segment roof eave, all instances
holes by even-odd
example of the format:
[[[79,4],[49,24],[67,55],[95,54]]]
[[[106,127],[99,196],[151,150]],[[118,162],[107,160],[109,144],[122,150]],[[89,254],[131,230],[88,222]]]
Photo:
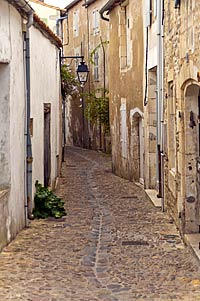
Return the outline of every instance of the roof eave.
[[[65,7],[66,12],[67,11],[80,2],[82,0],[74,0],[74,1],[70,3],[70,4]]]
[[[103,15],[106,13],[108,15],[113,8],[117,5],[118,5],[125,1],[126,0],[109,0],[100,10],[99,12],[101,16],[102,19],[106,21],[108,21],[110,20]]]
[[[54,34],[52,30],[40,19],[38,15],[35,14],[33,15],[34,19],[34,26],[40,30],[51,42],[59,48],[62,47],[62,42],[58,36]]]
[[[16,7],[17,10],[21,13],[28,15],[30,15],[34,13],[34,10],[33,9],[26,0],[8,0],[8,2],[12,4],[12,5]]]
[[[84,6],[86,9],[88,7],[96,1],[97,0],[89,0],[85,1],[85,3],[81,6]]]

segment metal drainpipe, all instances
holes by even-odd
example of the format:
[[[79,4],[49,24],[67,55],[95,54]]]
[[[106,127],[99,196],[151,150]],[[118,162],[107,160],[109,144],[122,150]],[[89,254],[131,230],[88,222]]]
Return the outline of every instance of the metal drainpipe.
[[[158,40],[157,38],[158,44],[158,60],[157,83],[157,152],[158,164],[157,168],[159,184],[159,191],[158,196],[161,197],[162,209],[163,212],[164,210],[164,158],[163,147],[164,149],[163,140],[163,134],[164,112],[163,105],[164,100],[163,81],[164,72],[163,51],[163,1],[157,1],[158,5],[157,9],[158,13],[158,19],[157,34]]]
[[[65,154],[66,136],[66,128],[65,123],[66,115],[65,117],[66,105],[66,99],[65,99],[62,94],[62,162],[64,162]],[[68,13],[67,13],[62,17],[58,18],[56,21],[56,33],[59,37],[59,22],[61,22],[66,19],[68,19]],[[59,56],[60,60],[60,72],[61,74],[62,60],[62,56],[64,56],[64,52],[63,47],[64,46],[63,41],[63,27],[62,29],[62,38],[61,36],[62,42],[62,46],[60,50]],[[62,89],[62,81],[61,83],[61,91]],[[61,25],[62,27],[62,22]],[[60,77],[62,78],[61,75]]]
[[[90,56],[90,32],[89,15],[89,11],[87,6],[86,8],[87,24],[87,54],[88,66],[89,70],[91,69],[90,58],[89,60]],[[88,148],[91,149],[92,149],[92,144],[91,131],[92,133],[91,128],[91,123],[88,119]],[[88,91],[90,94],[91,90],[91,80],[90,75],[89,73],[88,80]],[[86,0],[85,0],[85,4],[86,2]],[[96,141],[95,144],[96,146]]]
[[[105,100],[106,90],[105,92],[106,88],[106,57],[105,48],[103,44],[102,37],[100,37],[101,45],[103,53],[103,86],[104,92],[103,90],[104,98]],[[100,123],[100,129],[101,133],[100,138],[100,150],[102,147],[102,136],[101,121]],[[106,151],[105,148],[105,134],[103,135],[104,141],[104,151]]]
[[[58,18],[56,21],[56,33],[59,37],[60,36],[59,27],[59,22],[60,22],[68,18],[68,14],[67,13],[62,17]],[[62,44],[63,42],[63,34],[61,38],[62,40]],[[63,53],[62,54],[63,56]]]
[[[161,191],[162,205],[162,209],[163,213],[165,209],[164,190],[164,160],[165,156],[164,151],[164,1],[162,0],[161,3],[161,13],[160,11],[161,17],[161,38],[160,36],[161,42],[161,65],[162,71],[161,69],[162,74],[161,83],[162,90],[161,95]]]
[[[161,147],[161,108],[162,88],[162,84],[161,86],[162,80],[162,65],[161,44],[161,4],[159,0],[158,3],[157,10],[158,14],[157,25],[157,45],[158,43],[157,50],[157,61],[158,59],[157,66],[157,92],[156,103],[157,123],[157,133],[156,137],[157,141],[157,172],[158,192],[158,197],[161,197]]]
[[[32,208],[32,163],[33,159],[32,154],[32,147],[30,133],[30,45],[29,30],[31,26],[33,23],[33,14],[32,12],[29,16],[25,35],[26,53],[26,99],[27,103],[26,108],[26,121],[27,127],[26,132],[27,130],[26,157],[26,175],[27,195],[27,201],[25,207],[26,213],[26,217],[30,218],[28,219],[33,219]]]

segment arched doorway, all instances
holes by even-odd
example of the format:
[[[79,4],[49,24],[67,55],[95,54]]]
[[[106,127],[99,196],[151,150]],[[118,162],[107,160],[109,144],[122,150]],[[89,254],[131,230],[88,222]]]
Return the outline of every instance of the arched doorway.
[[[184,233],[195,233],[199,232],[200,220],[200,153],[200,125],[199,121],[200,111],[200,88],[199,84],[191,80],[185,85],[184,94],[184,126],[183,128],[184,134],[182,138],[182,144],[183,162],[181,188],[184,201]]]
[[[130,115],[131,119],[131,144],[130,142],[131,148],[132,164],[133,176],[134,180],[141,183],[142,184],[144,184],[144,140],[143,119],[143,114],[140,109],[136,108],[132,110]]]

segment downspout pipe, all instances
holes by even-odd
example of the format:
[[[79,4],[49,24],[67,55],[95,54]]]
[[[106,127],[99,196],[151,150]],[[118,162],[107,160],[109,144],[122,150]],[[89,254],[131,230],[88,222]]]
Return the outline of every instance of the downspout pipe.
[[[59,23],[68,18],[68,13],[64,13],[66,14],[64,16],[57,19],[56,22],[56,32],[57,36],[60,36],[59,27]]]
[[[163,67],[164,69],[163,62],[163,0],[157,2],[158,7],[157,8],[158,13],[157,28],[157,41],[158,45],[157,50],[158,65],[157,76],[157,101],[156,105],[157,109],[157,155],[158,161],[157,159],[158,164],[157,169],[157,176],[159,188],[158,196],[161,198],[162,205],[162,209],[164,212],[164,193],[163,189],[164,185],[164,168],[163,145],[163,121],[164,123],[163,116],[163,99],[164,95],[163,90]]]
[[[104,14],[104,13],[109,14],[110,9],[111,10],[115,3],[119,3],[120,1],[113,0],[109,0],[100,10],[99,13],[101,17],[104,21],[108,21],[109,23],[109,18],[105,17]]]
[[[164,189],[164,161],[165,157],[164,148],[164,0],[161,0],[161,44],[161,89],[162,87],[161,96],[161,194],[162,208],[163,213],[165,209]]]
[[[144,101],[144,106],[146,106],[148,102],[147,98],[148,82],[148,59],[149,43],[149,30],[147,25],[146,27],[146,44],[145,59],[145,86]]]
[[[32,26],[33,22],[33,13],[29,13],[28,21],[25,35],[26,55],[26,102],[27,100],[26,109],[26,121],[27,127],[26,132],[27,136],[26,151],[26,174],[27,196],[27,202],[25,206],[26,208],[26,215],[29,219],[33,219],[32,208],[32,164],[33,160],[32,153],[32,148],[30,132],[30,115],[31,99],[30,92],[31,88],[30,77],[30,27]]]
[[[102,37],[100,37],[101,45],[103,53],[103,90],[104,88],[103,92],[104,98],[105,100],[106,90],[106,54],[104,45],[102,39]],[[102,137],[102,130],[100,129],[101,136],[100,139],[100,150],[102,147],[102,141],[101,143]],[[104,147],[104,151],[106,151],[105,146],[106,148],[105,141],[105,134],[103,131]],[[100,123],[100,128],[101,126],[101,121]]]
[[[106,21],[109,21],[109,19],[105,17],[104,16],[105,11],[107,15],[108,15],[111,10],[116,6],[121,4],[126,0],[109,0],[100,10],[99,12],[101,16],[102,19]]]

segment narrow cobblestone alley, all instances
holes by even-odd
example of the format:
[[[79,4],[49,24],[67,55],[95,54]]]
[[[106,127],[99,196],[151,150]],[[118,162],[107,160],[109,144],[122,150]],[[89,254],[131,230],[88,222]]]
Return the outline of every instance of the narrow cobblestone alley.
[[[115,176],[111,172],[111,162],[108,156],[91,151],[75,148],[66,148],[66,158],[62,171],[61,185],[57,193],[66,202],[67,216],[59,220],[51,219],[33,221],[28,229],[23,230],[17,237],[0,255],[0,301],[8,300],[39,301],[123,301],[146,300],[150,301],[165,300],[200,300],[200,282],[199,263],[182,242],[174,225],[167,214],[154,207],[140,187],[130,182]]]

